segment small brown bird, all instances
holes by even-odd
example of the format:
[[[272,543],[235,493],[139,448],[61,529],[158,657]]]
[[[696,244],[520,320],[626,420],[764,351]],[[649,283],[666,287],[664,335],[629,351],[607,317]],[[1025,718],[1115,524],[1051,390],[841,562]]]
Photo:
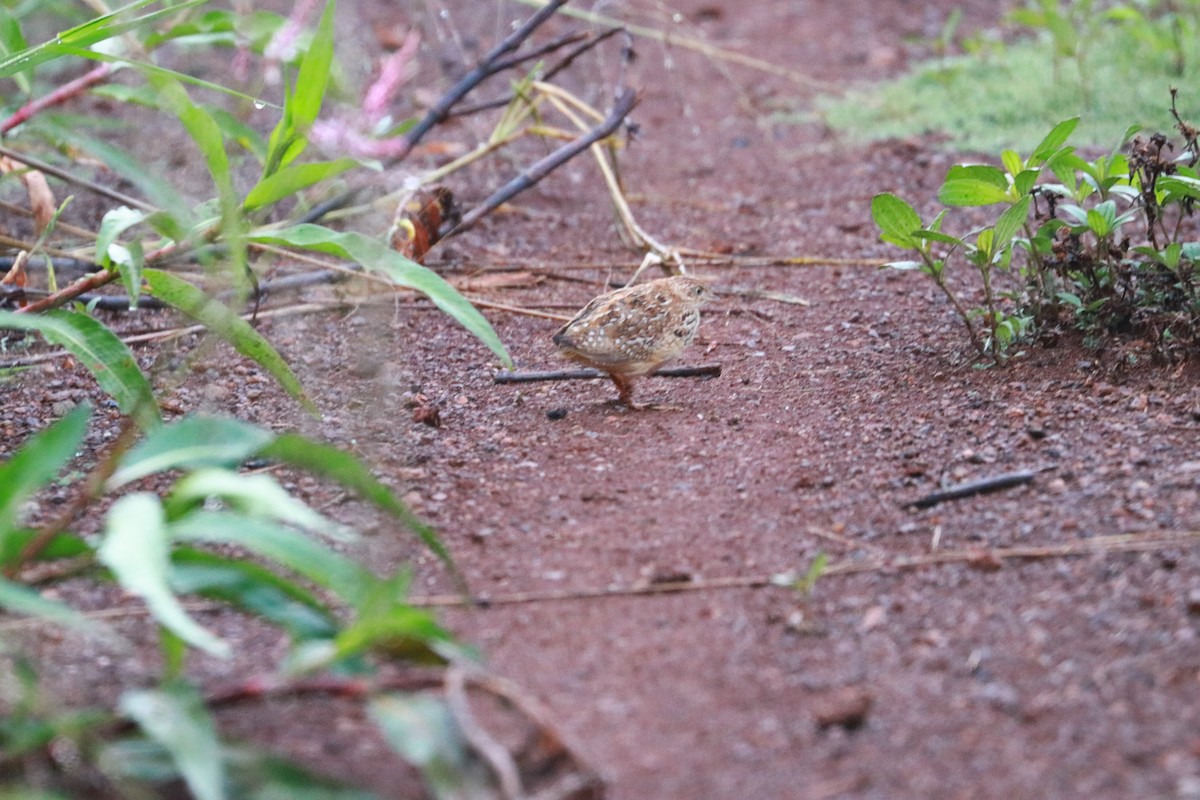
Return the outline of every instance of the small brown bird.
[[[638,409],[632,399],[632,378],[650,373],[677,356],[693,341],[700,322],[700,307],[711,298],[712,292],[704,282],[691,277],[675,276],[620,289],[595,298],[553,336],[553,341],[565,356],[608,373],[619,390],[619,401],[632,409]]]

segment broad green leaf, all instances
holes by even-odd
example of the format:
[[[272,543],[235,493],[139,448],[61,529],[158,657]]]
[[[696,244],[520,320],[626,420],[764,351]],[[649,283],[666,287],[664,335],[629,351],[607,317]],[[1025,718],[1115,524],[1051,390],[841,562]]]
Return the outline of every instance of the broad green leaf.
[[[940,190],[938,196],[939,201],[946,205],[953,206],[980,206],[1006,202],[1010,199],[1006,190],[998,187],[992,183],[974,179],[953,179],[945,181]]]
[[[1095,208],[1088,210],[1086,215],[1087,225],[1098,238],[1104,238],[1110,235],[1117,228],[1115,203],[1111,200],[1098,204]]]
[[[49,342],[62,347],[73,354],[93,375],[102,389],[113,397],[122,412],[129,415],[146,431],[161,424],[159,411],[149,382],[138,366],[130,350],[109,328],[86,314],[58,309],[41,314],[28,314],[0,311],[0,328],[12,328],[37,331]]]
[[[1020,156],[1015,150],[1009,149],[1004,149],[1001,154],[1001,160],[1005,170],[1012,176],[1015,176],[1024,170],[1024,163]]]
[[[994,243],[996,250],[1006,247],[1021,229],[1027,219],[1032,198],[1026,195],[1019,200],[1003,213],[997,221],[995,228],[996,233]]]
[[[1014,188],[1019,195],[1028,195],[1033,188],[1040,174],[1040,170],[1028,169],[1015,174],[1013,182]]]
[[[131,691],[122,695],[119,705],[121,711],[136,722],[143,731],[167,750],[195,800],[222,800],[226,799],[224,767],[220,744],[214,724],[199,694],[192,687],[178,683],[173,683],[160,689]]]
[[[1156,183],[1156,190],[1160,193],[1169,193],[1178,197],[1186,197],[1200,199],[1200,180],[1181,176],[1165,176],[1158,179]]]
[[[1056,124],[1033,151],[1028,161],[1029,166],[1037,166],[1042,164],[1064,145],[1078,125],[1079,117],[1073,117]]]
[[[228,558],[189,548],[178,548],[173,555],[172,584],[179,592],[215,598],[257,615],[287,630],[295,639],[332,638],[339,627],[331,614],[308,592],[295,583],[280,577],[266,568],[242,558]]]
[[[105,486],[110,490],[154,473],[175,469],[195,469],[205,467],[235,467],[270,442],[275,437],[270,431],[232,418],[202,415],[191,415],[148,434],[140,443],[122,458],[119,466]]]
[[[113,247],[119,237],[123,232],[140,223],[149,215],[145,212],[131,209],[126,206],[121,206],[107,212],[102,219],[97,238],[95,251],[97,262],[103,265],[119,264],[123,262],[118,254],[114,254]],[[136,308],[136,302],[141,290],[141,273],[143,264],[141,259],[126,259],[121,273],[130,301],[130,309]]]
[[[0,466],[0,541],[11,533],[20,506],[28,497],[56,476],[73,456],[83,439],[91,411],[90,404],[84,403],[71,410],[66,416],[29,438],[15,454]]]
[[[244,210],[251,211],[271,205],[303,189],[336,176],[359,165],[355,159],[342,158],[334,161],[289,165],[260,181],[247,195],[244,202]]]
[[[266,474],[248,475],[213,467],[192,471],[176,483],[165,505],[169,519],[177,519],[187,510],[201,505],[213,498],[220,499],[225,505],[246,516],[282,522],[320,536],[342,541],[353,539],[353,532],[348,528],[324,516],[291,495],[271,476]]]
[[[920,240],[934,241],[956,247],[960,247],[965,245],[962,239],[939,231],[929,230],[922,230],[914,232],[913,237]]]
[[[1173,271],[1178,269],[1183,251],[1183,245],[1179,242],[1171,242],[1164,250],[1162,256],[1163,262],[1167,267]]]
[[[378,481],[358,458],[334,447],[297,434],[285,433],[276,437],[258,451],[261,456],[278,460],[333,479],[402,521],[450,568],[455,569],[451,557],[434,530],[414,515],[388,488]]]
[[[874,196],[871,205],[871,211],[873,219],[882,232],[882,239],[903,248],[916,248],[916,242],[912,235],[922,227],[921,219],[911,205],[892,193],[882,193]]]
[[[985,228],[977,232],[975,244],[978,252],[970,255],[982,255],[981,259],[976,260],[976,264],[985,265],[990,262],[995,253],[994,243],[995,237],[995,228]]]
[[[277,523],[226,512],[197,511],[169,524],[170,536],[183,541],[235,544],[276,562],[321,586],[326,587],[350,606],[357,607],[365,601],[369,587],[376,579],[372,574],[354,562],[301,533]]]
[[[230,647],[189,617],[169,585],[170,565],[169,542],[163,510],[157,497],[148,493],[137,493],[120,498],[109,511],[103,540],[97,552],[98,559],[111,569],[122,587],[127,591],[143,598],[157,621],[185,641],[214,655],[228,657]]]
[[[1008,179],[1003,171],[992,165],[970,164],[952,166],[948,171],[944,182],[964,180],[977,181],[987,184],[1006,192],[1008,187]]]
[[[512,362],[499,338],[490,324],[462,295],[436,273],[399,254],[380,241],[356,232],[339,232],[314,224],[304,224],[284,229],[251,233],[249,241],[287,246],[334,255],[357,262],[367,269],[385,274],[397,285],[414,289],[422,293],[492,350],[506,367],[511,367]]]
[[[445,663],[435,646],[439,643],[453,641],[448,633],[437,624],[429,610],[411,607],[400,603],[378,613],[362,614],[335,637],[332,662],[341,661],[373,649],[385,652],[392,656],[416,663],[429,664]]]
[[[440,644],[453,645],[453,640],[445,630],[439,626],[429,610],[416,608],[406,603],[412,576],[409,570],[402,569],[390,578],[373,580],[366,588],[362,602],[356,609],[358,613],[353,622],[341,631],[334,640],[333,660],[339,661],[362,654],[371,649],[387,651],[391,655],[422,663],[443,663],[444,657],[437,649]]]
[[[222,303],[208,296],[197,287],[173,275],[159,270],[147,269],[144,274],[150,293],[206,326],[231,344],[236,350],[257,363],[273,375],[283,388],[309,410],[315,412],[315,407],[289,366],[271,344],[248,323]]]

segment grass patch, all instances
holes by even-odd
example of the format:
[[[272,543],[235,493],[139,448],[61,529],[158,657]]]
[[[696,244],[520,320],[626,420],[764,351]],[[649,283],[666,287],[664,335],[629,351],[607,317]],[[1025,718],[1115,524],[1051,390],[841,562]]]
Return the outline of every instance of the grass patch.
[[[1174,48],[1148,38],[1146,27],[1113,23],[1091,34],[1082,53],[1064,57],[1049,34],[1018,41],[989,53],[940,59],[922,64],[910,74],[892,81],[851,91],[841,98],[820,100],[818,110],[828,124],[856,142],[934,133],[948,136],[950,145],[959,150],[996,151],[1004,148],[1031,149],[1051,126],[1068,115],[1082,119],[1076,135],[1077,146],[1111,146],[1132,123],[1153,130],[1171,130],[1173,121],[1163,101],[1172,85],[1183,88],[1181,99],[1185,106],[1196,100],[1186,89],[1200,80],[1200,37],[1184,36]]]

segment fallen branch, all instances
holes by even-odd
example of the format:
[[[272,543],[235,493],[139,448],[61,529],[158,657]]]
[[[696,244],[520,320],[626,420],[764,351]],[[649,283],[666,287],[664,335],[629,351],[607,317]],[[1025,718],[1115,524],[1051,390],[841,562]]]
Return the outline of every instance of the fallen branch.
[[[854,575],[873,572],[898,572],[955,563],[973,564],[994,568],[1008,561],[1054,559],[1100,554],[1146,552],[1200,545],[1200,530],[1180,532],[1155,532],[1101,536],[1054,545],[944,551],[914,556],[880,557],[868,560],[847,559],[830,563],[821,572],[816,582],[839,575]],[[665,595],[721,590],[779,588],[792,591],[797,577],[789,574],[775,574],[653,582],[631,586],[518,592],[493,595],[481,594],[469,597],[457,593],[408,597],[407,603],[414,607],[429,608],[434,607],[481,608],[532,603]],[[82,612],[81,616],[95,620],[121,619],[148,616],[150,612],[144,604]],[[23,618],[0,623],[0,634],[44,628],[44,621],[38,618]],[[186,602],[183,608],[190,613],[218,613],[231,610],[228,604],[214,601]]]
[[[494,374],[494,383],[499,384],[598,379],[609,377],[607,373],[594,369],[574,369],[570,370],[538,371],[498,372]],[[699,366],[662,368],[650,374],[654,376],[678,378],[691,377],[720,377],[722,370],[721,364],[708,364]]]
[[[431,107],[424,117],[403,135],[400,149],[384,163],[385,168],[391,167],[402,161],[431,129],[446,119],[454,106],[467,94],[486,79],[506,68],[508,61],[505,57],[519,47],[535,30],[556,13],[569,0],[550,0],[490,51]],[[367,187],[368,178],[359,180],[357,185],[337,196],[315,206],[298,221],[309,223],[317,221],[332,211],[339,209],[351,203],[357,195]]]
[[[555,169],[585,150],[614,133],[637,102],[637,93],[631,89],[624,89],[615,98],[613,108],[604,120],[577,138],[557,149],[522,172],[465,215],[459,223],[442,237],[442,241],[469,229],[486,215],[518,194],[533,186]]]
[[[62,85],[44,96],[28,102],[0,124],[0,136],[4,135],[17,126],[30,119],[42,110],[61,104],[81,94],[96,84],[106,81],[114,71],[115,67],[110,63],[103,63],[83,75]]]
[[[1007,473],[962,483],[931,493],[913,501],[903,504],[902,508],[927,508],[947,501],[960,499],[1022,485],[1029,483],[1039,474],[1057,468],[1052,465],[1040,469]]]
[[[831,563],[822,570],[816,582],[838,575],[850,575],[874,572],[897,572],[953,563],[975,564],[995,569],[1007,561],[1064,558],[1094,554],[1156,551],[1173,547],[1200,545],[1200,530],[1176,533],[1164,532],[1102,536],[1055,545],[945,551],[921,555],[891,558],[885,557],[862,561],[849,559]],[[779,574],[654,582],[634,586],[518,592],[490,596],[477,594],[468,601],[478,608],[532,603],[664,595],[721,590],[779,588],[793,591],[796,576]],[[464,598],[456,593],[409,598],[407,602],[415,607],[464,607]]]
[[[151,204],[94,182],[74,175],[49,163],[23,153],[4,146],[0,146],[0,154],[26,166],[115,201],[134,208],[149,212],[157,211],[156,207]]]

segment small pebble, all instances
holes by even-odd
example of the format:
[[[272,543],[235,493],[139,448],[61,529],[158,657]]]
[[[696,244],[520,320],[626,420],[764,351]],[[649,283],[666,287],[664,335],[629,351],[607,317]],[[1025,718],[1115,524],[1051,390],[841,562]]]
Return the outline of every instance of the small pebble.
[[[567,418],[568,412],[566,408],[555,408],[547,411],[545,416],[550,420],[555,421]]]

